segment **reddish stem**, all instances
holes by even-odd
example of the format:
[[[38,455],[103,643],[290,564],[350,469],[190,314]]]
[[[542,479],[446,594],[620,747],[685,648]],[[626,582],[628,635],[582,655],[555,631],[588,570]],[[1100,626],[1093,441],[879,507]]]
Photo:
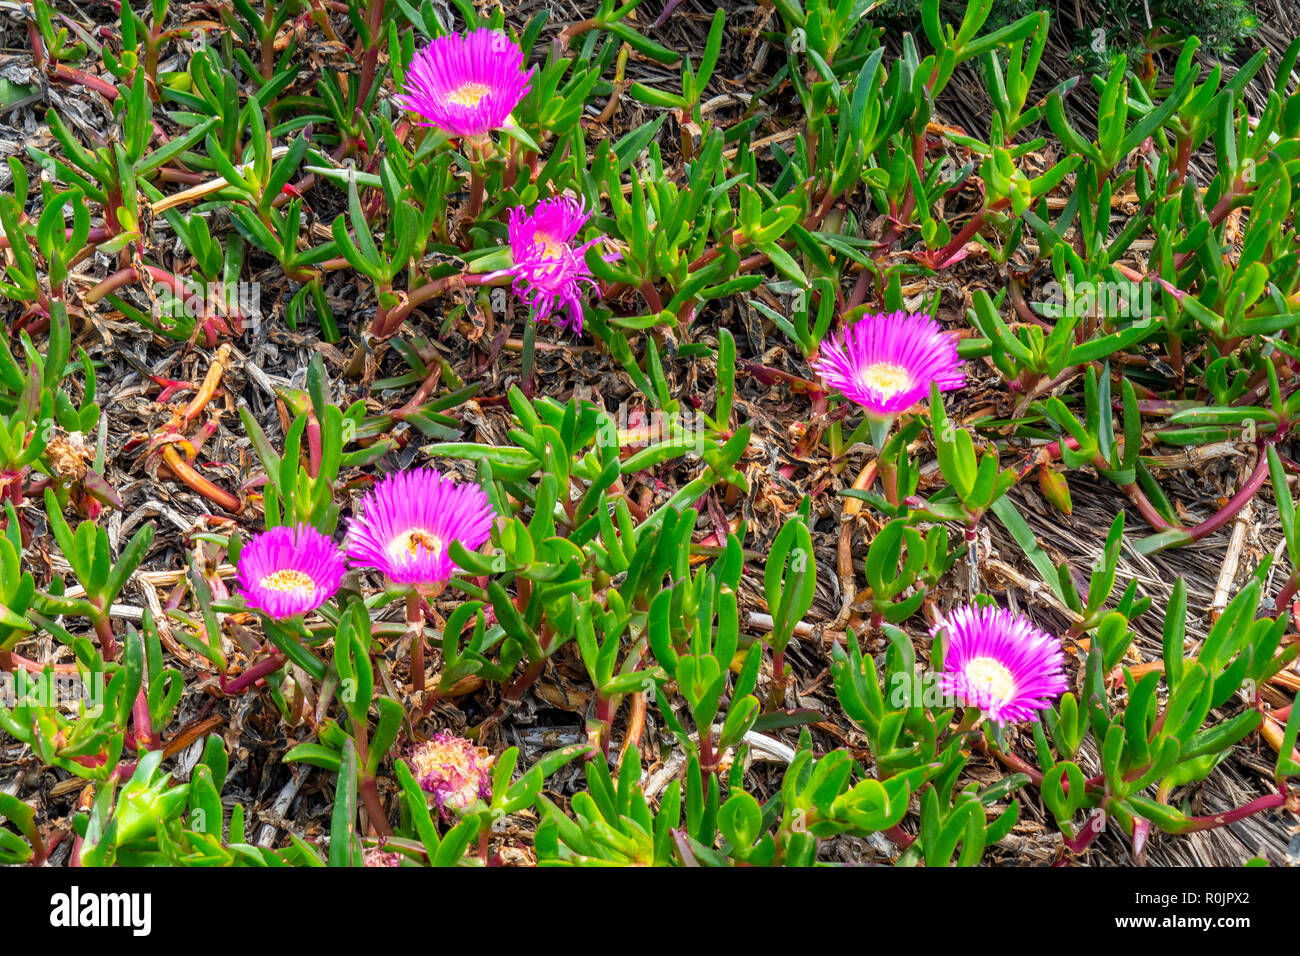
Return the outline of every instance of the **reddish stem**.
[[[1188,531],[1189,540],[1197,540],[1212,533],[1230,521],[1259,490],[1268,475],[1268,457],[1265,450],[1261,448],[1255,467],[1247,480],[1238,491],[1218,513]]]
[[[1222,813],[1188,818],[1185,824],[1180,825],[1177,832],[1186,833],[1215,829],[1232,823],[1260,812],[1281,807],[1285,807],[1293,811],[1300,810],[1300,803],[1295,798],[1295,794],[1288,794],[1285,790],[1280,793],[1261,796],[1240,807]]]
[[[62,675],[77,676],[80,672],[75,664],[42,664],[22,656],[12,651],[0,651],[0,671],[11,673],[17,668],[21,668],[32,674],[42,674],[47,667],[52,669],[56,675]]]
[[[49,71],[49,75],[53,78],[82,85],[99,93],[111,102],[115,101],[119,95],[116,87],[97,77],[62,64],[54,64]]]
[[[362,779],[360,783],[360,790],[371,824],[380,836],[389,837],[393,836],[393,831],[388,821],[386,812],[379,795],[375,778],[367,774]]]
[[[93,626],[100,643],[101,651],[106,662],[115,660],[117,653],[117,646],[111,625],[111,621],[108,610],[104,607],[102,599],[95,598],[92,602],[99,611],[94,620]]]
[[[413,692],[419,693],[424,691],[426,682],[424,654],[424,617],[421,594],[413,588],[406,596],[406,611],[407,627],[411,635],[411,663]]]
[[[223,693],[228,696],[233,696],[242,692],[278,669],[284,664],[285,658],[277,651],[273,651],[270,656],[247,668],[228,684],[223,681],[222,688]]]
[[[162,453],[168,467],[174,477],[207,499],[236,514],[242,510],[242,503],[237,497],[216,486],[198,473],[180,457],[172,443],[163,446]]]
[[[107,295],[132,282],[142,280],[135,267],[128,267],[118,271],[107,277],[91,289],[85,296],[85,303],[94,304]],[[185,280],[167,271],[151,266],[145,267],[154,282],[165,284],[170,288],[175,296],[183,298],[186,294]]]

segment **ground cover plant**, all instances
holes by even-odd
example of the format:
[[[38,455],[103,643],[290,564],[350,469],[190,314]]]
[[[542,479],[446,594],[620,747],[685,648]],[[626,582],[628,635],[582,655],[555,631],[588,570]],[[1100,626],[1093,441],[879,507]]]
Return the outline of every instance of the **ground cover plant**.
[[[32,0],[10,46],[31,51],[0,74],[13,139],[0,195],[0,296],[0,862],[31,865],[336,866],[1288,863],[1300,861],[1297,457],[1300,331],[1300,40],[1225,60],[1254,24],[1220,21],[1208,53],[1171,2],[1145,30],[1106,7],[1095,61],[1045,71],[1053,14],[993,1],[774,0],[757,6],[603,0],[580,9],[404,0],[127,4],[90,13]],[[982,118],[957,125],[946,110],[974,87]]]

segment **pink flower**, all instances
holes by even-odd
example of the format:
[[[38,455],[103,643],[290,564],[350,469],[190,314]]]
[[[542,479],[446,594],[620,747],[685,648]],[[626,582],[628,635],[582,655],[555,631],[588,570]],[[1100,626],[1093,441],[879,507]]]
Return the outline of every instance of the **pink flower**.
[[[937,382],[942,391],[959,388],[965,384],[963,364],[951,339],[944,335],[936,322],[926,314],[908,314],[901,312],[865,315],[847,330],[842,340],[836,336],[822,345],[822,354],[812,365],[826,383],[866,409],[869,416],[890,419],[928,397],[931,382]]]
[[[277,527],[254,536],[242,549],[238,562],[237,581],[249,607],[263,612],[275,620],[293,617],[315,610],[332,597],[340,586],[345,569],[342,552],[329,538],[309,525],[301,524],[295,527]]]
[[[943,690],[970,706],[976,707],[997,724],[1038,720],[1037,712],[1050,706],[1050,701],[1065,691],[1067,683],[1063,668],[1064,657],[1059,640],[1034,626],[1028,619],[1005,609],[972,604],[955,608],[948,614],[946,622],[931,630],[936,635],[941,628],[947,637],[941,681]]]
[[[436,38],[415,55],[407,71],[405,91],[396,97],[398,104],[428,120],[417,125],[438,127],[453,136],[480,137],[505,125],[512,111],[529,91],[535,67],[523,72],[523,54],[504,32],[479,27],[463,37],[453,34]]]
[[[576,247],[572,244],[590,217],[584,204],[563,196],[539,202],[530,218],[523,206],[512,209],[508,232],[515,265],[501,274],[514,275],[513,292],[534,309],[536,322],[545,320],[558,308],[568,309],[569,323],[575,333],[581,334],[583,317],[581,297],[583,282],[596,289],[596,284],[583,257],[587,248],[601,241],[600,236]],[[617,252],[606,258],[618,258]]]
[[[362,500],[361,514],[350,521],[345,541],[346,554],[352,566],[377,568],[393,582],[430,590],[446,582],[456,570],[448,551],[451,541],[458,541],[469,551],[477,550],[489,537],[495,516],[482,489],[476,484],[460,484],[432,469],[420,469],[414,471],[392,473],[380,480]]]
[[[410,757],[415,779],[444,816],[450,816],[448,811],[463,812],[480,799],[491,800],[491,767],[494,760],[487,750],[444,730],[414,749]]]

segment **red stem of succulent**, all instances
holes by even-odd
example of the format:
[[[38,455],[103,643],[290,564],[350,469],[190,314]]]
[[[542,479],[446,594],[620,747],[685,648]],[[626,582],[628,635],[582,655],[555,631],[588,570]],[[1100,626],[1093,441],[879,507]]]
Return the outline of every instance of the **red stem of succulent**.
[[[105,661],[112,661],[116,659],[117,651],[117,646],[108,610],[103,604],[102,599],[94,599],[94,603],[100,612],[95,616],[93,626],[100,643],[101,651]]]
[[[411,635],[411,663],[413,691],[418,694],[425,690],[426,680],[424,655],[425,649],[423,600],[418,591],[413,589],[406,595],[406,618],[408,631]]]
[[[115,101],[118,96],[118,89],[108,82],[77,69],[61,64],[53,64],[47,72],[53,78],[81,85],[100,93],[103,97],[111,102]]]
[[[1218,828],[1267,810],[1285,807],[1295,810],[1300,810],[1300,804],[1296,799],[1296,795],[1283,790],[1283,792],[1261,796],[1240,807],[1222,813],[1188,818],[1187,824],[1181,825],[1178,832],[1183,833],[1196,832]]]
[[[884,832],[884,836],[901,849],[906,850],[915,841],[916,837],[903,831],[900,824],[896,824]]]
[[[55,675],[77,676],[79,671],[75,664],[64,664],[52,663],[42,664],[11,651],[0,651],[0,671],[10,673],[19,667],[30,673],[39,675],[47,668],[51,668]]]
[[[508,276],[491,278],[486,274],[463,274],[432,280],[410,292],[404,301],[388,312],[378,311],[371,325],[371,333],[380,338],[387,338],[394,334],[413,310],[427,301],[443,293],[457,283],[467,286],[491,286],[508,284],[510,280]]]
[[[284,664],[285,659],[278,650],[273,650],[270,656],[247,668],[234,679],[228,683],[222,683],[222,692],[228,696],[232,696],[242,693],[268,675],[278,670]]]
[[[1156,509],[1139,485],[1136,482],[1118,486],[1130,500],[1153,529],[1158,532],[1173,530],[1175,526],[1170,524]],[[1077,451],[1079,446],[1077,440],[1068,436],[1061,441],[1052,442],[1039,448],[1028,464],[1021,471],[1019,477],[1024,478],[1028,473],[1048,460],[1059,458],[1062,444],[1069,449]],[[1111,466],[1098,456],[1095,466],[1107,469]]]
[[[367,24],[370,36],[370,44],[363,53],[361,80],[358,91],[357,102],[358,111],[362,110],[375,78],[378,58],[381,46],[386,45],[387,38],[381,29],[384,17],[385,0],[370,0],[367,13]]]
[[[1230,521],[1259,490],[1268,476],[1268,457],[1263,447],[1261,447],[1257,462],[1246,481],[1224,507],[1214,515],[1188,531],[1190,540],[1197,540],[1211,534]]]
[[[85,303],[94,304],[107,295],[132,282],[141,280],[140,273],[133,267],[127,267],[112,274],[93,287],[85,296]],[[176,297],[183,297],[186,293],[186,285],[184,280],[167,271],[151,266],[145,267],[154,282],[165,284]]]
[[[600,746],[604,757],[608,760],[613,716],[613,701],[602,694],[597,696],[595,717],[600,725]]]
[[[769,702],[773,709],[778,708],[783,704],[787,685],[787,677],[784,659],[785,649],[774,651],[772,666],[772,684]]]
[[[361,779],[359,789],[371,824],[379,835],[389,837],[393,836],[393,831],[388,822],[387,815],[378,791],[376,779],[372,775],[365,774]]]

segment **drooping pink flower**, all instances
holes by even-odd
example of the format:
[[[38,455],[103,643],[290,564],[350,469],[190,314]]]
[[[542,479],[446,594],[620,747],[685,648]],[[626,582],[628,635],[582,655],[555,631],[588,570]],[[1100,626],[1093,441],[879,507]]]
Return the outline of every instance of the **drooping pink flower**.
[[[461,484],[431,468],[389,474],[378,482],[362,500],[361,514],[350,521],[345,541],[347,555],[352,567],[374,567],[396,583],[428,590],[444,584],[457,569],[448,552],[451,541],[459,541],[468,551],[475,551],[489,538],[495,515],[483,490],[477,484]]]
[[[450,816],[449,811],[462,812],[480,798],[487,800],[491,798],[491,770],[493,758],[485,748],[477,747],[470,741],[444,730],[439,732],[431,739],[417,746],[412,752],[410,758],[415,779],[443,815]]]
[[[834,336],[822,345],[821,356],[811,364],[826,383],[866,409],[868,414],[876,418],[892,418],[929,396],[931,382],[937,382],[941,391],[959,388],[965,383],[963,364],[952,341],[929,315],[900,312],[864,315],[840,337]]]
[[[295,527],[276,527],[253,537],[241,550],[237,572],[237,581],[249,607],[263,612],[275,619],[284,619],[313,611],[331,598],[339,589],[345,570],[343,553],[331,539],[307,524],[300,524]]]
[[[508,230],[514,265],[503,273],[514,276],[513,292],[533,309],[536,322],[545,320],[558,310],[568,310],[568,323],[576,334],[581,334],[583,315],[581,298],[583,282],[595,289],[596,284],[584,258],[585,250],[602,240],[600,236],[576,247],[572,244],[591,216],[583,204],[564,195],[539,202],[530,216],[522,205],[512,210]],[[618,258],[616,253],[607,258]]]
[[[1038,713],[1067,688],[1060,640],[1039,629],[1026,618],[1003,608],[971,604],[952,609],[944,622],[932,629],[932,635],[943,629],[947,637],[941,688],[967,705],[979,708],[988,718],[999,724],[1038,720]]]
[[[398,104],[426,119],[417,125],[437,127],[454,136],[480,137],[505,125],[512,111],[529,91],[535,68],[523,71],[523,53],[503,31],[477,27],[464,37],[454,34],[436,38],[415,54],[406,74],[404,92],[396,97]]]

